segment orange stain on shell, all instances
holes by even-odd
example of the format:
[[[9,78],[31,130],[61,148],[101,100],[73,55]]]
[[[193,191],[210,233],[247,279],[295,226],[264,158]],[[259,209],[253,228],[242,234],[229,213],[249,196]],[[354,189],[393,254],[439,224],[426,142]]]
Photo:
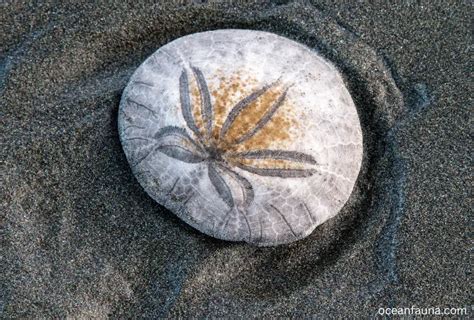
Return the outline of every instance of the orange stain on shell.
[[[258,168],[279,169],[303,169],[306,167],[301,163],[299,163],[287,160],[263,159],[228,159],[228,162],[233,165],[241,164],[251,166]]]
[[[242,70],[226,77],[222,72],[218,72],[213,76],[216,81],[208,82],[213,108],[213,128],[212,135],[213,143],[217,145],[219,149],[225,152],[229,151],[236,152],[274,148],[285,148],[286,142],[290,142],[293,137],[290,132],[292,127],[298,126],[293,111],[293,107],[287,97],[272,118],[254,136],[239,144],[235,142],[245,134],[252,130],[283,93],[285,88],[282,84],[277,83],[264,94],[242,111],[237,117],[225,136],[218,141],[221,128],[229,112],[238,102],[263,86],[265,84],[259,83],[246,72]],[[204,125],[201,110],[201,99],[196,80],[190,81],[191,88],[192,110],[195,121],[201,132],[204,133]],[[282,160],[263,160],[247,159],[248,164],[258,163],[265,166],[280,165],[280,168],[287,168],[290,162]],[[293,163],[292,168],[296,168]]]
[[[292,116],[292,107],[287,98],[273,116],[271,120],[252,137],[240,144],[235,143],[238,139],[255,127],[265,114],[274,104],[283,92],[283,86],[277,84],[258,99],[252,103],[239,114],[225,136],[220,138],[219,147],[223,150],[228,151],[242,151],[268,148],[273,144],[282,143],[291,139],[289,129],[297,123]],[[213,133],[214,140],[218,138],[221,127],[230,111],[239,101],[252,93],[252,92],[261,88],[263,84],[258,84],[257,81],[249,76],[244,76],[242,71],[227,78],[221,76],[221,81],[218,89],[211,91],[214,98],[215,122]]]

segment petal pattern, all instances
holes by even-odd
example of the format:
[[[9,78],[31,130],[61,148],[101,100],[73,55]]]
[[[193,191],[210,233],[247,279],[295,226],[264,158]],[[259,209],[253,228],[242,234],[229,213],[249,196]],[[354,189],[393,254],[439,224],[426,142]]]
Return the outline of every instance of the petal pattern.
[[[228,185],[216,169],[213,163],[210,162],[208,165],[208,175],[211,182],[221,198],[230,208],[234,208],[234,202],[231,191]]]
[[[260,159],[283,160],[292,161],[300,163],[317,164],[313,156],[300,152],[293,151],[277,150],[252,150],[254,151],[249,151],[229,154],[228,156],[233,158],[254,159]]]
[[[273,116],[279,108],[283,103],[286,97],[288,89],[286,89],[273,104],[271,107],[257,123],[252,129],[237,139],[235,143],[239,144],[249,139],[255,135],[258,132],[271,120]]]
[[[203,74],[201,70],[195,67],[191,67],[198,85],[198,87],[201,99],[201,112],[206,128],[206,138],[209,138],[212,132],[213,122],[213,113],[210,95],[209,89]]]
[[[255,91],[243,99],[238,102],[232,109],[229,113],[221,128],[220,135],[219,135],[222,139],[235,121],[239,114],[240,114],[255,101],[266,92],[267,92],[271,85],[267,85],[256,91]]]
[[[259,168],[238,163],[236,166],[243,170],[259,175],[264,176],[274,177],[287,178],[293,178],[308,177],[313,175],[317,171],[313,169],[300,169],[266,168]]]
[[[154,136],[154,138],[158,140],[162,139],[166,137],[173,136],[177,137],[178,139],[182,139],[182,144],[185,145],[191,145],[196,148],[196,152],[206,153],[203,147],[192,139],[189,135],[184,128],[182,128],[174,126],[168,126],[159,130]]]
[[[314,157],[303,152],[280,150],[253,150],[242,152],[227,153],[226,149],[218,149],[211,139],[214,123],[214,112],[209,88],[201,69],[190,65],[192,73],[197,84],[200,97],[200,112],[202,119],[202,123],[194,118],[188,73],[184,67],[179,79],[179,87],[181,110],[183,117],[188,128],[196,139],[192,138],[184,128],[169,126],[158,131],[153,137],[159,142],[150,153],[157,150],[175,159],[188,163],[206,162],[210,181],[219,196],[232,211],[236,207],[232,188],[228,183],[230,178],[240,187],[244,206],[243,215],[249,229],[249,238],[252,234],[249,221],[246,215],[247,209],[254,200],[255,195],[252,184],[244,177],[230,167],[223,159],[230,158],[237,160],[235,166],[253,174],[270,177],[291,178],[309,177],[315,173],[315,169],[285,168],[261,168],[241,163],[246,159],[258,159],[284,160],[299,163],[316,164]],[[275,83],[271,83],[253,92],[233,106],[219,131],[217,139],[217,145],[226,139],[226,135],[242,113],[248,111],[250,106],[271,89]],[[237,139],[226,145],[235,146],[249,140],[270,122],[275,114],[283,104],[287,96],[288,86],[275,100],[269,102],[272,104],[256,116],[257,122],[250,129],[245,129]],[[204,128],[200,128],[203,124]]]
[[[180,101],[182,114],[187,126],[197,137],[201,137],[199,129],[197,126],[192,113],[192,108],[189,87],[189,82],[187,73],[185,69],[183,69],[179,81]]]
[[[232,170],[228,167],[224,165],[220,164],[219,166],[223,171],[229,175],[238,183],[241,188],[242,194],[243,194],[244,204],[245,207],[249,207],[252,202],[253,202],[254,198],[254,191],[252,186],[250,182],[245,178],[236,172]]]
[[[157,147],[157,150],[167,155],[168,156],[187,163],[197,163],[201,162],[205,160],[205,158],[204,158],[198,154],[196,154],[185,148],[181,146],[177,145],[161,145]]]

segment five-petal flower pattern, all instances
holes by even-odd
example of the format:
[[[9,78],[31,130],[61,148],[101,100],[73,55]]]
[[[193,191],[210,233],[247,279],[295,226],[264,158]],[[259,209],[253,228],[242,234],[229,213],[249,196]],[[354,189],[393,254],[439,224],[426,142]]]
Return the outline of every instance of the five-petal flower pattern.
[[[137,180],[150,197],[191,226],[212,237],[232,241],[243,241],[261,246],[288,243],[306,237],[319,225],[336,215],[349,199],[358,177],[363,157],[362,131],[356,107],[342,77],[333,64],[313,50],[295,41],[270,33],[253,30],[226,29],[191,34],[174,40],[157,50],[135,71],[122,95],[118,117],[118,128],[124,152]]]
[[[252,92],[233,106],[227,115],[224,122],[215,130],[214,111],[210,91],[202,71],[198,68],[191,66],[191,71],[198,88],[200,121],[196,121],[190,88],[190,78],[187,70],[183,69],[179,79],[179,87],[181,111],[188,129],[175,126],[167,126],[159,130],[155,135],[155,140],[158,145],[154,149],[172,158],[188,163],[206,163],[208,176],[217,193],[229,208],[233,209],[236,205],[232,190],[227,179],[231,179],[241,188],[244,208],[249,208],[254,198],[254,189],[251,183],[235,169],[238,168],[256,175],[281,178],[303,178],[315,174],[315,169],[301,167],[301,165],[313,165],[317,163],[312,156],[301,152],[275,149],[263,149],[236,151],[235,147],[252,138],[270,122],[275,114],[284,103],[288,93],[288,86],[271,103],[255,124],[230,142],[228,135],[231,128],[243,113],[258,99],[276,84],[266,85]],[[269,160],[274,162],[283,161],[297,164],[297,167],[261,167],[248,164],[253,160]]]

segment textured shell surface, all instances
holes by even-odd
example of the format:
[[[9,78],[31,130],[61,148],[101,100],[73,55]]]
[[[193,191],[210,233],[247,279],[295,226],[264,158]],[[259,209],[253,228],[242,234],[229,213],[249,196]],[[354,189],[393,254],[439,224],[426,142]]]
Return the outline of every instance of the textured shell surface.
[[[342,78],[335,67],[316,52],[294,41],[268,32],[227,29],[191,34],[175,40],[158,49],[135,71],[122,95],[118,120],[120,137],[124,151],[137,179],[150,196],[196,229],[216,238],[233,241],[243,241],[262,246],[289,243],[307,236],[319,225],[337,214],[349,199],[360,170],[363,152],[361,127],[356,108]]]

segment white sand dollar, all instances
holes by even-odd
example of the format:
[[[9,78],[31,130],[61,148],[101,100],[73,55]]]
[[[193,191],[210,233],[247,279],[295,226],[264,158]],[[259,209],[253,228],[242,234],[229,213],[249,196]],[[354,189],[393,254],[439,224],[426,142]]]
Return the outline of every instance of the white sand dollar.
[[[341,77],[334,66],[310,49],[296,42],[271,33],[247,30],[218,30],[189,35],[175,40],[160,48],[139,67],[133,75],[123,94],[120,106],[119,121],[120,136],[128,160],[136,176],[149,195],[192,226],[209,235],[222,239],[247,242],[259,245],[273,245],[291,242],[307,236],[318,225],[337,214],[349,197],[359,173],[363,153],[361,128],[356,109]]]

